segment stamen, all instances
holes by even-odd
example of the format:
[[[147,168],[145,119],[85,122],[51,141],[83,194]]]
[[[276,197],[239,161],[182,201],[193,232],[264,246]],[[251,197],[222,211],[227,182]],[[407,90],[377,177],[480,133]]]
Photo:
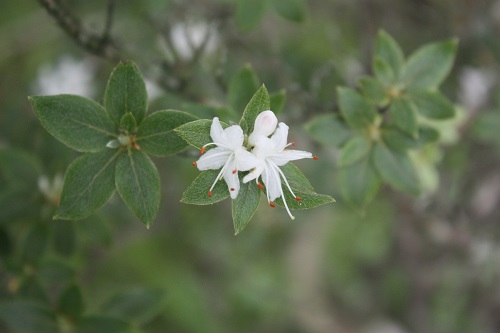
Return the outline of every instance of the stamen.
[[[234,188],[230,188],[230,191],[235,191],[235,189]]]
[[[269,205],[270,203],[270,207],[275,208],[276,206],[274,202],[270,202]]]
[[[208,194],[209,195],[207,196],[212,197],[212,193],[209,189]]]
[[[296,198],[299,197],[295,195],[288,182],[285,176],[279,167],[275,165],[272,166],[279,172],[279,173],[283,179],[287,187],[292,195]]]
[[[195,161],[191,163],[193,164],[192,165],[195,167],[197,167],[197,162]]]
[[[294,146],[295,148],[296,144],[295,142],[291,142],[291,146]]]
[[[292,191],[286,179],[277,165],[273,164],[269,164],[272,166],[272,170],[274,174],[275,177],[278,178],[279,183],[279,187],[282,199],[286,209],[291,219],[294,220],[295,218],[291,213],[287,204],[285,196],[282,189],[280,177],[279,176],[277,172],[276,174],[276,168],[283,177],[288,188],[294,197],[296,197],[296,196]]]
[[[259,182],[258,181],[257,186],[260,188],[258,189],[264,190],[264,185]]]
[[[221,169],[213,184],[212,185],[209,190],[209,195],[211,198],[211,192],[215,186],[217,182],[221,179],[225,171],[228,167],[230,163],[232,160],[234,153],[232,153],[224,165]]]
[[[312,160],[316,160],[320,159],[316,156],[311,157],[314,159]]]
[[[205,150],[206,150],[206,146],[203,146],[200,150],[200,155],[204,154]]]
[[[237,173],[237,169],[233,169],[235,170],[232,170],[232,174],[236,174]]]
[[[294,198],[298,201],[301,201],[303,199],[299,197]]]

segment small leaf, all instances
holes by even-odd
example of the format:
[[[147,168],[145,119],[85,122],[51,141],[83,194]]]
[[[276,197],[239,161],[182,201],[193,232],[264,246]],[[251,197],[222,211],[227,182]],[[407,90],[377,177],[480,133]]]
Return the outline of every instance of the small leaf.
[[[362,136],[355,136],[348,141],[342,149],[338,160],[339,166],[344,167],[354,163],[361,159],[367,155],[371,147],[371,143],[366,137]]]
[[[137,289],[126,290],[114,296],[101,307],[101,312],[119,319],[130,321],[137,325],[144,324],[162,311],[164,296],[164,292],[161,290],[155,289],[135,288]]]
[[[286,91],[283,89],[279,91],[270,95],[270,110],[271,110],[277,115],[282,112],[283,109],[285,105],[286,99]]]
[[[78,151],[85,152],[96,152],[106,149],[106,144],[112,139],[117,137],[116,129],[113,123],[109,118],[102,106],[92,100],[80,96],[72,95],[56,95],[54,96],[35,96],[29,97],[30,102],[42,124],[50,134],[69,147]]]
[[[227,185],[224,180],[219,180],[212,190],[212,198],[207,193],[218,175],[220,170],[207,170],[201,172],[198,176],[186,190],[183,194],[180,201],[187,204],[204,205],[214,204],[229,197],[230,195]]]
[[[125,131],[130,134],[135,132],[137,128],[137,124],[134,117],[132,113],[129,112],[124,115],[123,116],[120,121],[120,129]]]
[[[439,140],[440,136],[439,132],[435,129],[431,127],[427,126],[420,126],[419,130],[418,141],[419,143],[419,147],[423,147],[424,145],[437,142]]]
[[[390,116],[395,125],[404,132],[413,137],[416,137],[418,133],[418,128],[417,109],[413,102],[406,98],[396,98],[391,104],[389,111]]]
[[[419,113],[423,116],[430,119],[442,120],[452,118],[455,114],[455,109],[452,103],[445,97],[441,93],[437,92],[425,91],[421,91],[416,93],[412,93],[410,96],[411,100],[415,103]]]
[[[376,57],[374,60],[373,67],[374,73],[376,78],[382,83],[387,86],[393,85],[396,81],[396,75],[391,67],[387,62],[380,58]]]
[[[63,314],[74,320],[79,319],[81,316],[85,308],[84,305],[81,290],[76,284],[72,284],[65,288],[62,292],[58,300],[58,310]]]
[[[243,31],[249,31],[256,27],[261,21],[264,14],[266,10],[267,0],[254,0],[250,1],[246,0],[237,0],[236,6],[236,10],[235,19],[237,26]]]
[[[339,104],[342,114],[349,125],[355,129],[360,130],[365,129],[374,123],[376,116],[376,111],[372,105],[363,97],[358,93],[351,89],[347,88],[338,88]]]
[[[174,129],[175,132],[191,145],[199,149],[201,149],[204,145],[213,141],[210,135],[210,131],[212,120],[201,119],[203,120],[196,120],[182,125]],[[226,128],[230,125],[220,122],[223,128]]]
[[[406,87],[410,90],[435,89],[439,86],[449,73],[452,67],[457,47],[457,39],[452,39],[446,41],[429,44],[423,46],[415,51],[409,58],[402,71],[402,80]]]
[[[57,210],[54,218],[61,219],[80,219],[90,215],[106,203],[111,197],[115,190],[114,178],[116,161],[120,152],[115,150],[109,150],[94,154],[86,154],[79,157],[69,166],[65,176],[60,205]]]
[[[54,313],[47,307],[45,307],[31,301],[16,300],[0,303],[0,318],[10,327],[17,332],[30,333],[57,333],[59,331]]]
[[[154,164],[145,153],[132,149],[128,149],[128,153],[121,154],[117,161],[115,177],[116,188],[122,198],[127,205],[146,226],[150,225],[155,217],[159,208],[160,198],[160,180],[158,172]]]
[[[296,22],[301,22],[305,20],[306,14],[306,4],[304,0],[272,0],[272,4],[277,13],[284,18]]]
[[[397,77],[400,72],[404,63],[404,56],[403,52],[398,44],[386,31],[380,30],[378,33],[375,44],[375,49],[374,58],[378,58],[382,60],[390,66],[393,72]]]
[[[407,150],[419,148],[419,144],[418,139],[410,136],[406,133],[397,128],[391,127],[387,127],[382,130],[382,136],[384,141],[389,148],[402,152],[406,152]]]
[[[192,121],[196,120],[196,117],[184,112],[172,110],[165,110],[156,112],[147,117],[141,124],[138,130],[136,138],[136,143],[141,147],[142,151],[155,156],[166,156],[178,153],[187,146],[186,142],[174,131],[175,128]]]
[[[250,65],[246,65],[246,66],[233,76],[229,85],[228,94],[228,104],[235,110],[239,113],[243,110],[248,102],[252,97],[255,91],[257,91],[259,87],[259,80],[256,74]]]
[[[375,166],[378,172],[383,179],[393,187],[398,190],[412,194],[418,194],[420,191],[419,181],[413,165],[410,159],[406,153],[397,152],[388,148],[385,144],[381,143],[375,145],[373,157]]]
[[[260,89],[254,94],[250,101],[245,108],[243,115],[240,121],[240,125],[242,128],[244,133],[248,134],[252,133],[256,117],[263,111],[270,110],[270,98],[266,88],[263,84]]]
[[[260,190],[256,184],[252,180],[252,182],[245,183],[241,182],[240,190],[236,199],[232,200],[232,215],[235,232],[235,235],[239,234],[246,226],[251,219],[255,213],[259,205],[260,201]]]
[[[344,167],[339,170],[339,181],[341,193],[346,201],[354,205],[361,206],[368,204],[374,198],[380,187],[381,182],[377,173],[370,162],[369,156],[366,156],[365,158],[347,167]]]
[[[313,187],[307,178],[302,172],[299,168],[292,163],[288,163],[281,167],[280,167],[288,182],[292,188],[292,189],[297,190],[301,192],[306,192],[315,193]]]
[[[147,107],[147,94],[145,84],[141,74],[139,70],[135,64],[131,62],[125,62],[116,66],[110,77],[106,88],[105,97],[105,107],[107,112],[116,125],[119,125],[122,117],[127,113],[132,113],[137,124],[140,124],[146,115]]]
[[[360,89],[363,94],[372,104],[377,105],[382,105],[387,98],[387,93],[386,89],[382,83],[376,79],[371,77],[364,77],[359,80]]]
[[[336,115],[332,114],[327,114],[325,115],[321,115],[314,118],[304,126],[306,130],[312,138],[327,147],[338,147],[344,144],[353,134],[353,133],[344,123],[340,121]]]
[[[130,324],[123,320],[110,317],[100,316],[91,316],[83,318],[78,324],[78,327],[75,333],[133,333],[134,331]]]

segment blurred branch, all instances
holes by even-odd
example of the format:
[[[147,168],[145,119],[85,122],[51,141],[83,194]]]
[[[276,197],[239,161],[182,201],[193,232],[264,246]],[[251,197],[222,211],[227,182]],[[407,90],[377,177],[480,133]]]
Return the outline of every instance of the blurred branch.
[[[83,26],[79,18],[76,16],[58,0],[37,0],[56,21],[61,28],[81,47],[90,53],[112,60],[116,60],[119,59],[118,51],[114,42],[110,37],[110,32],[112,25],[112,20],[114,9],[114,0],[108,0],[108,5],[105,26],[103,33],[100,35],[87,31]]]

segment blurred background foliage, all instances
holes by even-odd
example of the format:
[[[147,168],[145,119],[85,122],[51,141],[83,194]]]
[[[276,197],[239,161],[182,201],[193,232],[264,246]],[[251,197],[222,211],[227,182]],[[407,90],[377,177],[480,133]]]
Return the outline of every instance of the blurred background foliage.
[[[495,0],[254,0],[43,1],[1,1],[0,16],[0,332],[75,332],[133,332],[361,332],[365,333],[442,332],[500,332],[500,234],[498,226],[500,219],[500,100],[498,75],[500,60],[500,2]],[[155,160],[162,180],[162,199],[159,217],[147,231],[116,198],[90,218],[75,222],[52,220],[66,167],[78,155],[52,138],[41,126],[27,100],[28,95],[69,93],[80,94],[101,101],[108,74],[121,58],[136,61],[147,80],[151,109],[177,108],[201,117],[237,121],[242,111],[227,107],[241,102],[230,100],[231,80],[249,63],[271,92],[286,89],[286,103],[280,118],[291,126],[291,136],[301,149],[314,151],[321,159],[316,163],[298,163],[318,192],[336,196],[338,203],[299,213],[292,224],[284,212],[261,207],[246,231],[234,238],[228,201],[208,207],[182,206],[177,200],[198,172],[190,166],[195,154],[189,150],[179,156]],[[385,187],[361,214],[343,202],[338,192],[337,167],[338,150],[321,146],[308,138],[302,124],[337,108],[335,89],[339,84],[354,87],[359,77],[371,73],[371,56],[377,31],[382,28],[393,36],[407,54],[426,43],[456,36],[460,41],[455,67],[441,89],[449,99],[461,105],[463,118],[451,128],[440,153],[430,152],[432,159],[439,162],[437,172],[429,171],[427,179],[433,190],[420,197],[409,197]],[[45,10],[56,3],[80,33],[69,37]]]

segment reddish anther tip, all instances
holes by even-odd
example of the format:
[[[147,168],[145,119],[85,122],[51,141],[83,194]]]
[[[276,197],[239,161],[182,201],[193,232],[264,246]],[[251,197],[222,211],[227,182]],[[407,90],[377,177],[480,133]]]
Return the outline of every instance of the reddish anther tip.
[[[195,161],[191,163],[193,164],[192,165],[195,167],[197,166],[197,162]]]
[[[258,184],[257,182],[257,187],[258,185],[259,189],[263,190],[264,189],[264,185],[263,185],[259,182]]]
[[[315,160],[316,160],[320,159],[316,156],[313,156],[314,161]]]
[[[294,146],[295,148],[296,144],[295,142],[291,142],[291,146]]]
[[[303,199],[299,197],[294,198],[298,201],[301,201]]]
[[[200,154],[203,154],[205,152],[206,148],[207,147],[202,147],[200,150]]]
[[[235,170],[232,170],[232,174],[236,174],[237,173],[237,169],[233,169]]]
[[[274,202],[270,202],[269,205],[270,203],[270,207],[275,208],[276,206]]]
[[[208,196],[211,197],[212,197],[212,192],[210,191],[208,191]]]
[[[235,191],[235,189],[234,188],[230,188],[230,191]]]
[[[133,141],[132,146],[133,148],[137,150],[141,150],[140,146],[136,143],[134,142]]]

